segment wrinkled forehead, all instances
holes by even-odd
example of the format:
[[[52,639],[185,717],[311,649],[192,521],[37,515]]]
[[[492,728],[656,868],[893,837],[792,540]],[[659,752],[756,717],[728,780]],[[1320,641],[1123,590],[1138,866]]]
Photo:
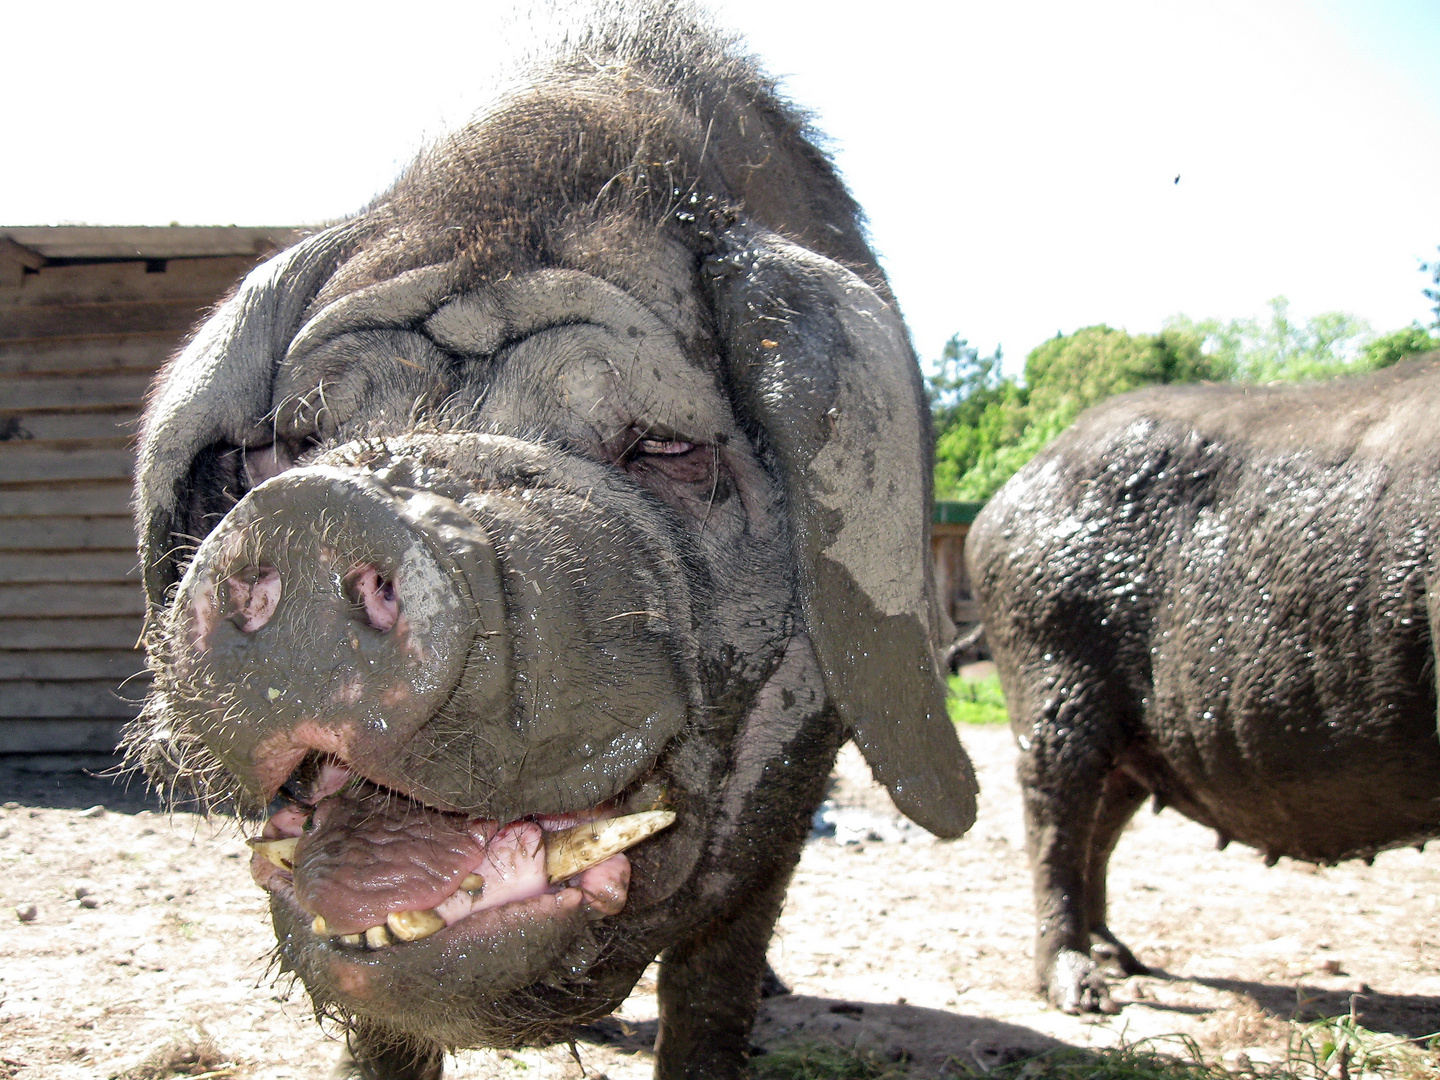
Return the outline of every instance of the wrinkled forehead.
[[[730,433],[734,428],[692,254],[681,245],[613,221],[570,236],[562,253],[570,268],[539,269],[478,281],[452,264],[419,268],[337,298],[312,313],[294,338],[277,374],[274,399],[279,431],[299,433],[405,409],[406,403],[443,398],[447,409],[474,417],[477,408],[494,421],[584,429],[607,437],[620,427],[661,428],[695,438]]]

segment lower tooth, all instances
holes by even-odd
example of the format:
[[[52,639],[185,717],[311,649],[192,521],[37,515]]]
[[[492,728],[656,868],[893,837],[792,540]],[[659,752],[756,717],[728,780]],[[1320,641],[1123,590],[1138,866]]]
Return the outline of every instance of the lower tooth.
[[[404,941],[416,941],[427,937],[444,928],[446,924],[444,919],[428,910],[417,910],[390,913],[387,917],[386,924],[394,936]]]
[[[459,887],[467,891],[478,894],[483,891],[484,883],[483,877],[477,874],[472,873],[463,878]]]
[[[348,946],[362,946],[365,942],[365,937],[360,934],[349,934],[338,937],[342,943]]]
[[[390,934],[384,925],[369,928],[364,933],[364,938],[366,945],[373,949],[385,948],[393,943]]]

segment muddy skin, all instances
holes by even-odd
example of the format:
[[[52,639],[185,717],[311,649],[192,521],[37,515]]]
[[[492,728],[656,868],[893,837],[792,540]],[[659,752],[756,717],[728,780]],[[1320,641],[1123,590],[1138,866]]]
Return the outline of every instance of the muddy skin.
[[[929,429],[916,361],[848,194],[795,115],[737,49],[678,4],[655,4],[602,15],[475,122],[428,153],[362,215],[316,234],[256,270],[160,377],[144,425],[137,490],[154,688],[128,738],[131,755],[167,791],[232,802],[254,820],[252,876],[269,892],[281,967],[300,975],[319,1013],[339,1021],[366,1076],[403,1080],[439,1077],[445,1049],[549,1043],[615,1008],[654,957],[662,957],[657,1076],[740,1077],[765,969],[765,946],[838,745],[853,737],[903,810],[940,836],[960,835],[974,818],[974,776],[945,713],[935,646],[949,635],[928,575]]]
[[[1068,1012],[1114,1011],[1101,967],[1139,974],[1145,968],[1106,926],[1106,865],[1124,826],[1148,797],[1216,830],[1220,847],[1233,839],[1267,853],[1328,865],[1440,834],[1440,743],[1437,739],[1434,636],[1436,479],[1440,458],[1430,431],[1440,402],[1440,355],[1371,375],[1308,386],[1166,388],[1124,395],[1091,411],[1011,481],[978,517],[966,550],[1018,743],[1038,923],[1035,965],[1050,1002]]]

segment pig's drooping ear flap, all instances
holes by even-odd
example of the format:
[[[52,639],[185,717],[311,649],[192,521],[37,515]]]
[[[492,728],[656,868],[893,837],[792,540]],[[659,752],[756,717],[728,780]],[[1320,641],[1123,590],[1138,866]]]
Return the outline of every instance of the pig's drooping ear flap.
[[[896,311],[857,276],[836,263],[775,235],[740,223],[716,235],[716,251],[701,267],[710,283],[729,377],[743,409],[758,426],[784,483],[800,565],[802,606],[830,697],[872,769],[905,814],[939,836],[958,836],[974,822],[976,787],[973,770],[950,721],[935,656],[933,622],[939,612],[928,567],[929,512],[928,435],[918,368]]]
[[[245,447],[264,435],[259,429],[271,409],[271,391],[275,370],[311,301],[335,270],[348,247],[354,226],[341,225],[309,237],[257,267],[246,277],[235,294],[212,314],[185,349],[168,364],[152,389],[142,427],[135,492],[135,511],[149,611],[153,614],[163,604],[165,591],[175,581],[177,560],[171,535],[175,524],[181,488],[198,453],[219,441]]]

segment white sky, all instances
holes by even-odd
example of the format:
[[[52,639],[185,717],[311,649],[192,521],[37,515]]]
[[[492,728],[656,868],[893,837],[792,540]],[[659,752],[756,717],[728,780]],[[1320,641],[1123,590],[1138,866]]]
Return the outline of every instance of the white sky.
[[[723,22],[740,30],[796,100],[815,111],[869,220],[924,359],[957,331],[986,350],[1002,342],[1013,365],[1046,336],[1098,322],[1149,332],[1174,312],[1226,318],[1261,313],[1271,296],[1287,294],[1297,315],[1345,309],[1384,331],[1428,315],[1416,259],[1435,257],[1440,229],[1440,0],[1037,2],[714,0]],[[422,141],[464,120],[479,101],[496,45],[496,0],[320,3],[256,1],[237,6],[199,3],[10,4],[0,16],[10,100],[0,115],[0,222],[8,224],[300,224],[345,215],[384,187]]]

